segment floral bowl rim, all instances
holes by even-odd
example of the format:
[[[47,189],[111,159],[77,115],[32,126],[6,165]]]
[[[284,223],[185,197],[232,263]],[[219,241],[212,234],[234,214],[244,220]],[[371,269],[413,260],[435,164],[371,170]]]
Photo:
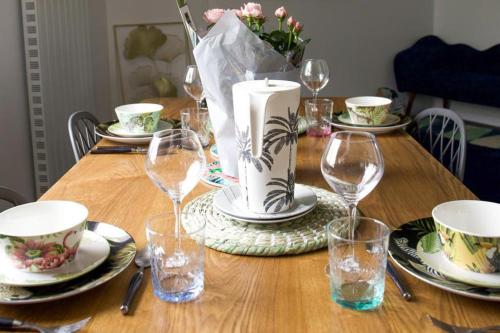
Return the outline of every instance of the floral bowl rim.
[[[84,205],[74,201],[60,200],[46,200],[42,201],[38,201],[16,206],[6,210],[0,213],[0,236],[15,237],[26,239],[31,239],[38,238],[65,232],[75,228],[85,223],[88,218],[88,209]],[[2,219],[9,219],[9,215],[14,214],[18,214],[18,211],[22,211],[26,209],[32,209],[32,207],[56,205],[71,205],[81,210],[81,216],[76,216],[67,224],[63,223],[60,228],[55,229],[45,232],[41,232],[34,234],[28,234],[20,232],[18,233],[8,232],[2,231]],[[25,229],[19,228],[20,231]]]

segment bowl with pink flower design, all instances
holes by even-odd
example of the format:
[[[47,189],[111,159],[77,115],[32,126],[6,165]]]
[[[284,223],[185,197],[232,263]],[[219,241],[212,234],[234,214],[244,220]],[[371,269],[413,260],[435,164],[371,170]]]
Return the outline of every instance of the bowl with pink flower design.
[[[45,271],[59,267],[73,260],[77,252],[86,225],[88,214],[87,208],[81,204],[70,201],[40,201],[14,207],[0,213],[0,263],[10,263],[19,269],[34,272]]]

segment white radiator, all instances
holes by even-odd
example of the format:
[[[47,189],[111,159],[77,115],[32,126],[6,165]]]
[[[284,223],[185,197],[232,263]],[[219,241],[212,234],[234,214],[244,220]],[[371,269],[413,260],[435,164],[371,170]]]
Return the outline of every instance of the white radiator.
[[[79,110],[94,111],[95,104],[92,76],[91,46],[90,39],[88,0],[20,0],[22,4],[27,80],[29,98],[33,155],[37,196],[41,195],[70,168],[74,161],[69,140],[67,122],[70,114]]]

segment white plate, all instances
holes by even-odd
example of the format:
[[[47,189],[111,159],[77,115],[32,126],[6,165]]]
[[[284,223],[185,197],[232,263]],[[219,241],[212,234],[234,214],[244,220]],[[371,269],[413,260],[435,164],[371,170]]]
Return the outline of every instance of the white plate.
[[[358,131],[369,132],[375,134],[382,134],[390,132],[396,130],[404,128],[411,123],[411,118],[405,118],[400,121],[400,123],[398,124],[380,127],[378,126],[370,127],[372,126],[357,126],[345,124],[338,121],[331,121],[331,125],[339,129],[345,130]]]
[[[121,137],[101,132],[96,131],[96,135],[97,135],[107,140],[119,143],[134,145],[148,144],[152,139],[151,137],[145,137],[133,138]]]
[[[279,213],[265,214],[246,211],[239,202],[240,194],[240,189],[239,185],[235,185],[224,187],[216,193],[213,200],[213,204],[216,209],[222,213],[227,215],[234,219],[248,222],[266,224],[288,221],[302,216],[310,212],[317,205],[317,199],[316,195],[312,190],[301,184],[296,184],[294,194],[294,203],[291,209]]]
[[[8,258],[4,256],[0,259],[0,264],[2,267],[2,271],[0,274],[0,284],[28,287],[49,285],[59,283],[73,279],[89,272],[105,261],[110,252],[110,247],[105,238],[91,231],[85,230],[83,234],[79,248],[74,260],[55,269],[41,272],[29,272],[17,269],[10,263]]]
[[[85,292],[103,284],[109,281],[126,269],[133,261],[136,251],[135,243],[132,237],[125,231],[113,225],[99,222],[87,221],[87,229],[105,238],[110,247],[110,254],[102,263],[86,274],[72,280],[43,287],[24,287],[0,284],[0,304],[31,304],[47,302],[65,298]]]
[[[132,138],[142,138],[149,137],[149,138],[153,136],[153,133],[147,134],[136,134],[128,132],[127,130],[123,128],[119,122],[116,123],[111,125],[110,125],[107,130],[112,134],[123,137]],[[173,128],[173,125],[169,122],[160,120],[156,131],[159,131]]]
[[[434,253],[428,253],[424,252],[420,241],[417,246],[417,254],[424,264],[434,269],[440,273],[458,281],[478,286],[490,288],[500,288],[500,273],[485,274],[472,272],[461,268],[450,262],[442,250]]]
[[[368,124],[364,125],[358,125],[359,127],[363,126],[364,127],[383,127],[392,125],[397,124],[401,120],[399,116],[392,114],[388,114],[385,120],[382,124],[376,125],[372,125]],[[345,112],[338,116],[338,120],[343,123],[356,126],[357,124],[352,123],[349,113]]]

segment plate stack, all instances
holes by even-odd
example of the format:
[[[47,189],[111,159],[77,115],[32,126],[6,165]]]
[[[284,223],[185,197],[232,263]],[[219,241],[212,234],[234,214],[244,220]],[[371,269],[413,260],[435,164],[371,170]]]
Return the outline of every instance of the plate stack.
[[[129,144],[133,145],[136,144],[147,144],[152,140],[153,133],[149,134],[135,134],[129,132],[121,126],[119,121],[113,121],[105,123],[99,124],[95,129],[95,134],[99,136],[108,140],[120,143]],[[173,128],[175,124],[173,121],[159,120],[157,130],[159,131]]]
[[[87,291],[108,281],[123,271],[133,260],[136,250],[135,242],[127,232],[115,226],[103,223],[87,221],[87,208],[77,203],[66,201],[41,201],[18,206],[0,213],[0,263],[2,270],[0,277],[0,304],[24,304],[39,303],[64,298]]]
[[[447,291],[469,297],[494,301],[500,301],[500,226],[497,221],[500,213],[500,204],[475,200],[460,200],[443,203],[434,208],[432,217],[420,219],[406,223],[391,233],[389,248],[389,252],[393,260],[406,271],[420,280]]]

